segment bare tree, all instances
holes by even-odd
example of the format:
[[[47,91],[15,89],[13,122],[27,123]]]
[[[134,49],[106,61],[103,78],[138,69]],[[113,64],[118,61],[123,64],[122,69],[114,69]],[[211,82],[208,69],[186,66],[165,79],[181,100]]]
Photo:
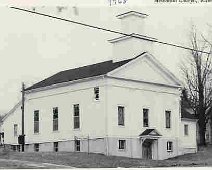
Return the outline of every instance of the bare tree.
[[[197,115],[199,128],[199,145],[205,145],[205,134],[207,119],[206,113],[207,111],[212,109],[212,88],[211,84],[212,76],[212,60],[211,56],[212,46],[211,42],[202,34],[198,34],[196,30],[193,27],[190,38],[191,45],[193,50],[190,51],[190,54],[183,66],[182,69],[184,76],[186,84],[186,88],[188,92],[188,96],[189,100],[188,101],[190,106],[193,110],[196,115]]]

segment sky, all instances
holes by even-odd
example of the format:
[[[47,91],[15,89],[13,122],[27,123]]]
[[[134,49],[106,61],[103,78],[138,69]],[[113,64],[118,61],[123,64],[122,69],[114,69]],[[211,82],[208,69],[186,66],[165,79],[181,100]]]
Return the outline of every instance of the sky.
[[[64,0],[59,3],[55,1],[44,1],[47,3],[42,5],[41,1],[29,1],[23,0],[22,3],[14,4],[18,1],[6,1],[2,0],[0,6],[0,102],[0,114],[8,112],[21,98],[21,83],[24,82],[28,87],[37,82],[60,71],[108,60],[112,58],[112,46],[107,40],[118,37],[118,35],[73,24],[19,11],[9,8],[9,6],[18,6],[23,8],[32,9],[35,7],[35,11],[44,13],[69,19],[114,30],[121,30],[121,26],[120,21],[115,16],[121,13],[133,10],[144,13],[149,14],[145,27],[145,34],[163,41],[188,46],[189,44],[189,35],[192,24],[196,26],[198,30],[206,35],[210,32],[208,24],[212,24],[212,3],[204,3],[194,4],[184,3],[172,4],[168,3],[161,4],[157,4],[152,0],[127,0],[125,4],[109,4],[108,0],[101,0],[85,1],[81,0],[68,2]],[[182,79],[180,68],[180,64],[184,57],[188,56],[188,51],[162,45],[157,45],[154,52],[154,56],[166,67],[180,79]],[[66,7],[60,13],[57,9],[58,5]]]

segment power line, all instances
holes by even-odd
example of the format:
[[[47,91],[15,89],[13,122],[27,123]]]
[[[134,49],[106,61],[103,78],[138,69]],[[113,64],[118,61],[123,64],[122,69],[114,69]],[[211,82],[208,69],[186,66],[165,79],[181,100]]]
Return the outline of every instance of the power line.
[[[167,45],[171,46],[188,50],[193,51],[202,52],[200,53],[211,54],[208,52],[203,51],[199,50],[196,50],[192,48],[170,43],[157,40],[158,39],[152,39],[150,40],[146,38],[142,38],[145,37],[147,37],[146,36],[139,34],[134,35],[132,34],[128,34],[118,31],[105,28],[92,25],[83,23],[82,22],[78,22],[76,21],[63,18],[50,15],[42,13],[29,10],[21,8],[15,7],[10,7],[10,8],[17,10],[26,12],[39,15],[42,16],[59,20],[76,24],[87,27],[100,30],[117,34],[121,35],[126,36],[132,37],[140,39],[144,39],[155,42],[160,44]],[[144,37],[139,37],[142,36]]]

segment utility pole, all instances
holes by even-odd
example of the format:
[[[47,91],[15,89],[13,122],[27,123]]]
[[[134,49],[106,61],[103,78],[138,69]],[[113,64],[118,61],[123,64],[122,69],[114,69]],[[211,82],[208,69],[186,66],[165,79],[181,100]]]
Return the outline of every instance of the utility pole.
[[[88,155],[90,153],[90,149],[89,138],[89,134],[87,138],[88,138]]]
[[[26,84],[22,83],[22,108],[21,106],[22,110],[22,136],[21,134],[22,138],[21,136],[21,142],[20,142],[22,145],[22,152],[24,152],[25,137],[24,130],[24,107],[25,93],[25,85]]]

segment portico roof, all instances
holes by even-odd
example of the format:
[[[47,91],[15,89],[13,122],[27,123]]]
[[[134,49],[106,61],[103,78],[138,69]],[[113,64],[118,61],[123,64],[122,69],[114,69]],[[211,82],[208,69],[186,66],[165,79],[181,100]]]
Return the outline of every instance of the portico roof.
[[[155,129],[146,129],[146,130],[142,132],[139,136],[141,138],[157,138],[163,136]]]

